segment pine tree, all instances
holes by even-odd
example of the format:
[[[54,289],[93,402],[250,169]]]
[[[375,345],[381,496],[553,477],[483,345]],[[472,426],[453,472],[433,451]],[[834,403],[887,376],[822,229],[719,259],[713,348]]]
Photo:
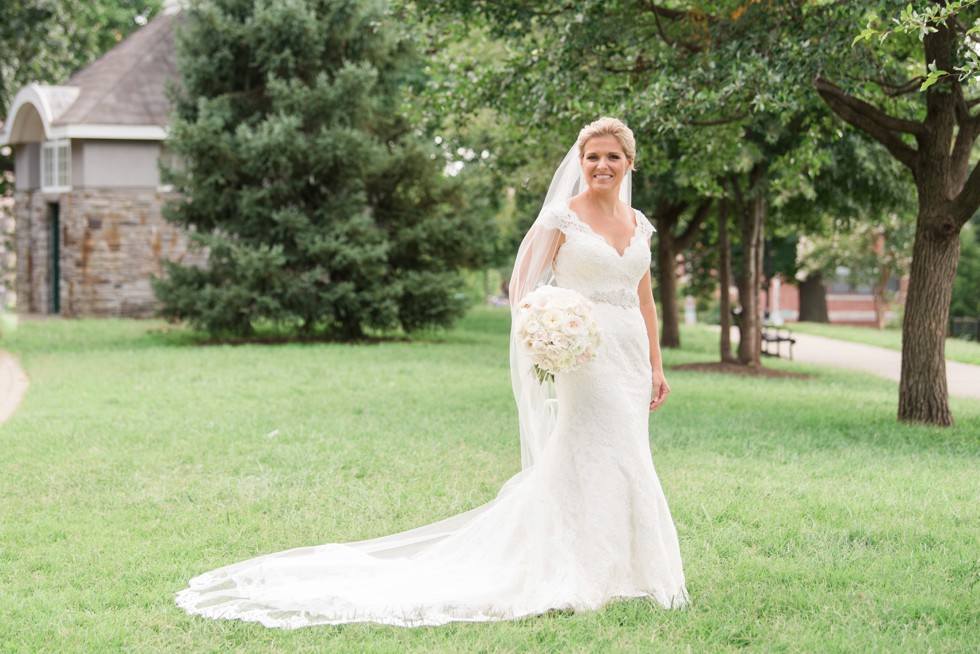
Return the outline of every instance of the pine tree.
[[[405,83],[418,69],[416,58],[386,5],[368,0],[214,0],[195,4],[186,11],[177,43],[182,83],[174,92],[176,108],[168,147],[186,163],[178,169],[163,171],[181,195],[165,209],[166,219],[188,231],[194,244],[208,251],[206,266],[168,265],[166,278],[154,281],[166,317],[184,320],[215,335],[248,335],[257,324],[273,324],[284,330],[307,334],[318,331],[353,340],[367,329],[403,328],[409,331],[450,324],[464,311],[459,267],[481,264],[488,249],[488,227],[470,214],[436,158],[404,118],[401,108]]]

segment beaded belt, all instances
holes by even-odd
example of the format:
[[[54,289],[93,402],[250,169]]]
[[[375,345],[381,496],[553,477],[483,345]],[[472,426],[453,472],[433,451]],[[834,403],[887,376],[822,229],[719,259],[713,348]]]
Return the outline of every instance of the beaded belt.
[[[637,293],[628,289],[616,289],[618,290],[599,291],[595,291],[589,294],[588,298],[595,302],[603,303],[626,308],[634,308],[639,306],[639,301]]]

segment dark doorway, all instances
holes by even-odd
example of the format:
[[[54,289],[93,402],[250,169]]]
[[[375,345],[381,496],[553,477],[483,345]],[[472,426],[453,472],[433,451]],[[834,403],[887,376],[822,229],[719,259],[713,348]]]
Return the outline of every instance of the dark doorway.
[[[49,263],[50,277],[50,313],[55,314],[60,314],[60,203],[49,203],[48,208],[50,231],[50,259]]]

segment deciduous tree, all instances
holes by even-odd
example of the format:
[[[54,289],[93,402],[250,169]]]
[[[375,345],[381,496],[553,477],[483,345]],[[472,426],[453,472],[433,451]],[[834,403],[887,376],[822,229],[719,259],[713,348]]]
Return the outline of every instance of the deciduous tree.
[[[949,407],[944,348],[950,303],[958,256],[960,231],[980,205],[980,167],[970,160],[980,129],[980,114],[975,107],[980,100],[979,91],[957,75],[932,75],[936,71],[954,71],[975,56],[971,28],[977,9],[971,7],[968,12],[939,22],[929,19],[919,34],[894,34],[883,42],[858,43],[859,52],[869,59],[863,69],[850,61],[827,62],[827,69],[815,79],[813,84],[829,107],[842,119],[881,143],[891,155],[911,172],[917,193],[918,211],[908,293],[903,324],[902,368],[898,410],[899,420],[939,425],[954,424]],[[868,20],[868,9],[841,8],[841,27],[857,31],[859,20]],[[883,1],[872,4],[886,20],[897,14],[902,3]],[[955,3],[939,0],[915,3],[920,7],[941,8]]]

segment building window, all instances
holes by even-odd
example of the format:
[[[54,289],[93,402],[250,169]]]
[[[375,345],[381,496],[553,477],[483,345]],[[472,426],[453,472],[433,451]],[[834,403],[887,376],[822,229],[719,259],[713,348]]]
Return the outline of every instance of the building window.
[[[41,186],[43,192],[63,192],[71,189],[71,155],[70,140],[62,140],[45,142],[42,149],[41,174]]]

